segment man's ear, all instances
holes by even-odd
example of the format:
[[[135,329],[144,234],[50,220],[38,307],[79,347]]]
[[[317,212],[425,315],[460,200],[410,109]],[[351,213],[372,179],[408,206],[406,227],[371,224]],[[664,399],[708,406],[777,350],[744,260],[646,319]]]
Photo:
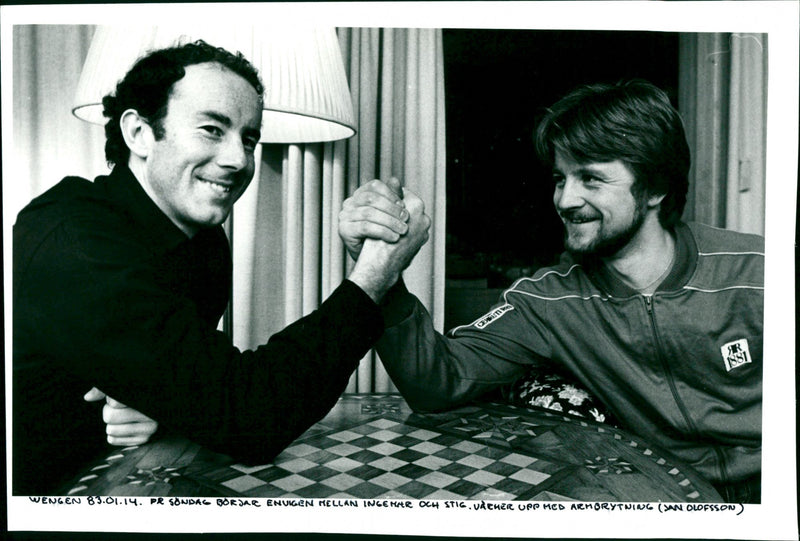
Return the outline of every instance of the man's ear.
[[[124,111],[120,118],[120,128],[124,140],[131,153],[142,159],[147,159],[155,139],[151,127],[145,119],[134,109],[129,109]]]
[[[666,192],[665,194],[662,194],[652,195],[648,197],[648,206],[649,208],[653,208],[659,205],[663,200],[666,196]]]

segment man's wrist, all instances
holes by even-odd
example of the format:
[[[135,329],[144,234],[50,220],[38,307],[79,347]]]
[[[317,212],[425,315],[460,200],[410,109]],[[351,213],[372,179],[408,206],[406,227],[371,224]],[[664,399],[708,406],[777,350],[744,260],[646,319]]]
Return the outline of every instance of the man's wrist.
[[[399,279],[399,273],[388,276],[370,268],[365,268],[357,264],[349,276],[348,279],[364,291],[376,304],[380,304],[384,296]]]

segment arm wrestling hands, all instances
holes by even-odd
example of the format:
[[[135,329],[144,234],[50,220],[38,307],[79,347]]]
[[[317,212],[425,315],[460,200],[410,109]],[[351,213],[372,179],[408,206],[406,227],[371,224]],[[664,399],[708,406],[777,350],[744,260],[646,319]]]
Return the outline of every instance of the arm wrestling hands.
[[[387,184],[375,179],[361,187],[345,201],[339,216],[339,233],[350,256],[357,262],[349,278],[377,303],[396,282],[401,274],[428,239],[428,231],[431,221],[424,211],[424,204],[418,196],[409,190],[404,190],[397,179],[391,179]],[[92,388],[83,398],[88,402],[106,399],[103,412],[108,442],[119,447],[145,444],[158,428],[158,423],[141,413],[115,400],[96,388]]]
[[[339,216],[339,233],[349,254],[357,262],[348,278],[368,294],[375,302],[379,302],[385,294],[397,281],[404,270],[427,240],[431,219],[426,215],[422,200],[414,192],[402,188],[398,180],[393,178],[386,183],[377,180],[373,180],[357,189],[351,197],[345,200]]]

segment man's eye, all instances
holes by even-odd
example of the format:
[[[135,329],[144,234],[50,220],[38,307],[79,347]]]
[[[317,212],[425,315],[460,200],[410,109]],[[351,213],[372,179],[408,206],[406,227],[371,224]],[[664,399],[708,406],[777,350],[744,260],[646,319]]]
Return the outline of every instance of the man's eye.
[[[552,178],[553,182],[556,187],[563,187],[566,178],[560,175],[554,175]]]
[[[212,135],[217,137],[221,136],[223,132],[222,131],[219,127],[211,125],[205,125],[207,126],[202,126],[201,129]]]
[[[593,175],[585,175],[582,177],[582,181],[587,184],[593,184],[601,182],[601,179]]]
[[[254,151],[258,144],[258,140],[253,138],[245,138],[243,141],[244,147],[252,151]]]

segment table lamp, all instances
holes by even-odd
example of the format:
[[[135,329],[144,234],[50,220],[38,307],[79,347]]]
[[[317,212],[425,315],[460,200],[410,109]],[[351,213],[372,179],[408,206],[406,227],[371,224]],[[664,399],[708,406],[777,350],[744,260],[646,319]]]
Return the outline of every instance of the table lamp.
[[[333,141],[348,138],[355,134],[353,108],[335,28],[301,27],[289,25],[279,27],[262,25],[210,27],[196,26],[99,26],[92,40],[77,88],[73,114],[80,119],[97,124],[104,124],[106,120],[102,113],[102,98],[111,92],[136,60],[149,51],[202,39],[212,45],[222,47],[232,52],[240,52],[258,69],[265,87],[261,137],[261,143],[304,143]]]

